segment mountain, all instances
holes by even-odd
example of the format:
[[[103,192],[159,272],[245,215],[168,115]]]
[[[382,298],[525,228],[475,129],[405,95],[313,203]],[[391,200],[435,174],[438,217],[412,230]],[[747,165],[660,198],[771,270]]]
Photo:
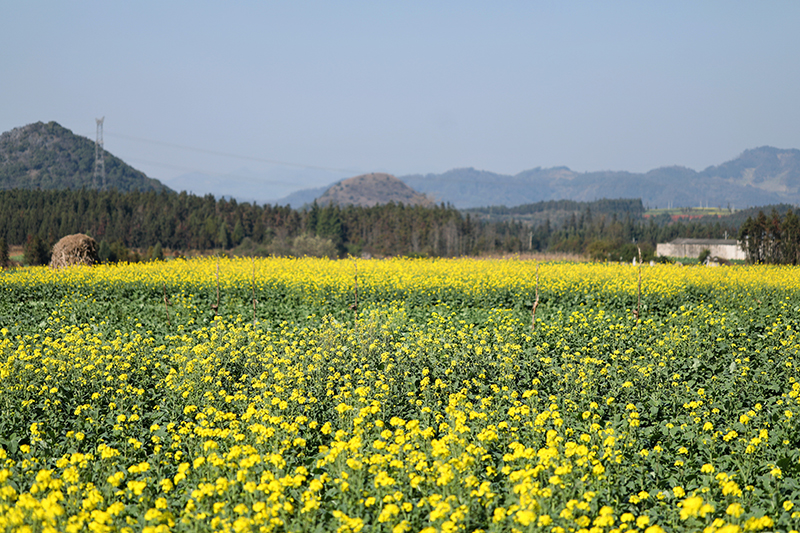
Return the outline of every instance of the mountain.
[[[511,206],[551,199],[555,199],[558,193],[554,185],[561,180],[570,181],[576,174],[564,166],[550,169],[537,168],[512,176],[468,168],[454,169],[439,175],[434,174],[403,176],[398,178],[414,189],[424,193],[438,202],[450,203],[459,208],[477,207],[491,205],[502,205]]]
[[[94,182],[95,141],[77,135],[55,122],[44,123],[38,122],[0,134],[0,189],[91,189],[104,188],[122,191],[153,191],[170,190],[160,182],[147,176],[106,151],[103,155],[107,185]]]
[[[315,200],[324,194],[331,186],[324,186],[322,187],[304,189],[294,192],[282,198],[275,200],[274,204],[282,206],[287,205],[295,209],[299,209],[308,204],[312,204]]]
[[[430,205],[434,203],[426,196],[417,192],[395,177],[384,173],[370,173],[343,180],[333,185],[316,200],[321,205],[333,204],[344,205],[371,206],[393,202],[408,205]]]
[[[285,205],[290,202],[293,207],[299,207],[305,203],[312,203],[315,197],[323,193],[332,183],[342,177],[340,173],[322,169],[295,167],[275,165],[266,169],[254,170],[247,168],[240,168],[225,175],[210,175],[198,172],[193,172],[164,180],[165,184],[177,191],[186,191],[201,196],[212,193],[215,197],[235,198],[239,202],[267,203]],[[317,194],[306,202],[302,201],[297,205],[284,199],[275,200],[293,192],[299,183],[324,185]]]
[[[622,171],[606,171],[578,173],[566,167],[536,168],[511,176],[468,168],[451,170],[442,174],[412,175],[399,177],[406,184],[438,201],[448,202],[461,209],[493,205],[513,206],[551,200],[591,201],[602,198],[641,198],[645,205],[651,207],[689,207],[703,205],[740,208],[781,203],[800,204],[800,150],[792,149],[786,150],[766,146],[745,151],[738,157],[721,165],[709,167],[700,172],[681,166],[662,167],[645,173],[634,173]]]

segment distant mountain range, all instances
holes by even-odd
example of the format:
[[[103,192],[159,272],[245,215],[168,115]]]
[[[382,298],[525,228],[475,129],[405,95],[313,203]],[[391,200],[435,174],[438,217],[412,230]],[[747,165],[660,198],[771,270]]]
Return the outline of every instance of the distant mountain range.
[[[526,170],[515,175],[505,175],[472,168],[454,169],[441,174],[411,175],[397,177],[411,188],[438,202],[448,203],[460,209],[466,209],[493,205],[508,207],[553,200],[591,201],[604,198],[640,198],[647,208],[710,206],[740,208],[774,204],[800,204],[800,149],[780,149],[766,146],[745,151],[737,158],[717,166],[712,166],[700,172],[681,166],[663,167],[644,173],[634,173],[623,171],[605,171],[578,173],[564,166]],[[299,190],[277,201],[278,204],[298,207],[312,202],[326,191],[327,187]]]
[[[0,134],[0,189],[57,189],[104,188],[102,180],[94,180],[95,153],[95,142],[85,137],[79,136],[55,122],[44,123],[38,122]],[[149,178],[142,172],[135,169],[105,150],[103,156],[105,171],[105,188],[114,188],[120,191],[151,191],[170,190],[157,180]]]
[[[741,208],[773,204],[800,204],[800,150],[765,146],[745,151],[735,159],[699,172],[681,166],[663,167],[642,174],[622,171],[576,172],[567,167],[535,168],[511,176],[472,168],[456,169],[440,174],[412,175],[398,177],[410,188],[436,202],[443,202],[464,209],[488,206],[514,206],[552,200],[591,201],[604,198],[641,198],[645,208],[711,206]],[[105,151],[106,187],[122,191],[137,190],[186,190],[198,195],[212,194],[218,197],[231,197],[241,201],[287,205],[298,208],[321,197],[332,187],[344,182],[334,172],[321,169],[277,167],[265,175],[242,169],[230,175],[214,177],[202,174],[191,174],[172,179],[166,185],[147,176]],[[43,123],[39,122],[3,133],[0,137],[0,189],[23,188],[57,189],[66,188],[101,188],[94,178],[95,143],[90,139],[76,135],[55,122]],[[328,183],[332,185],[293,191],[287,195],[297,183]],[[347,194],[356,197],[361,194],[351,187]]]
[[[609,171],[578,173],[566,167],[527,170],[513,176],[476,170],[472,168],[451,170],[442,174],[414,175],[398,177],[411,187],[440,201],[449,202],[459,208],[467,208],[494,205],[512,206],[543,201],[564,199],[586,201],[604,198],[641,198],[646,207],[690,207],[702,205],[739,208],[780,203],[800,204],[800,150],[794,149],[784,150],[771,147],[761,147],[745,151],[737,158],[717,166],[712,166],[700,172],[681,166],[663,167],[644,173]]]

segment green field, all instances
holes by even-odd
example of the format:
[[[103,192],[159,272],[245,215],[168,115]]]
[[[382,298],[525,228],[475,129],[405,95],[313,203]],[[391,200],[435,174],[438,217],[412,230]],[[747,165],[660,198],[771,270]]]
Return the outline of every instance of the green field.
[[[800,520],[800,371],[800,272],[797,268],[761,266],[719,268],[558,263],[511,260],[218,260],[212,258],[52,271],[41,267],[0,273],[0,531],[313,531],[368,532],[545,531],[550,533],[795,531]]]

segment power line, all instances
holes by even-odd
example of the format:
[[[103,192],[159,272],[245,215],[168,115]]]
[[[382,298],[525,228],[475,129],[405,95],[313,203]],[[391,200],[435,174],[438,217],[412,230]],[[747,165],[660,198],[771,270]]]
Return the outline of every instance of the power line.
[[[345,169],[302,164],[284,161],[256,157],[238,154],[224,152],[160,141],[132,136],[116,133],[108,133],[113,137],[151,144],[159,145],[213,155],[272,164],[327,171],[349,174],[355,172],[351,169]]]
[[[296,186],[297,182],[289,182],[263,179],[258,177],[252,177],[229,173],[224,173],[212,172],[195,168],[182,166],[133,157],[126,157],[125,160],[127,161],[155,166],[188,172],[194,172],[211,177],[231,178],[235,178],[253,183],[262,184],[268,184],[290,186]],[[160,180],[167,182],[170,180]]]

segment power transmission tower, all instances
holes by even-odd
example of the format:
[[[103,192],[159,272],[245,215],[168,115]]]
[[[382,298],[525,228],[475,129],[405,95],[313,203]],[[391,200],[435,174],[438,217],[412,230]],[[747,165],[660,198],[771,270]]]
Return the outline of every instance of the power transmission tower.
[[[94,173],[94,188],[98,189],[98,180],[102,185],[102,189],[106,190],[106,178],[104,162],[103,133],[103,127],[104,117],[96,120],[97,127],[96,142],[95,164]]]

